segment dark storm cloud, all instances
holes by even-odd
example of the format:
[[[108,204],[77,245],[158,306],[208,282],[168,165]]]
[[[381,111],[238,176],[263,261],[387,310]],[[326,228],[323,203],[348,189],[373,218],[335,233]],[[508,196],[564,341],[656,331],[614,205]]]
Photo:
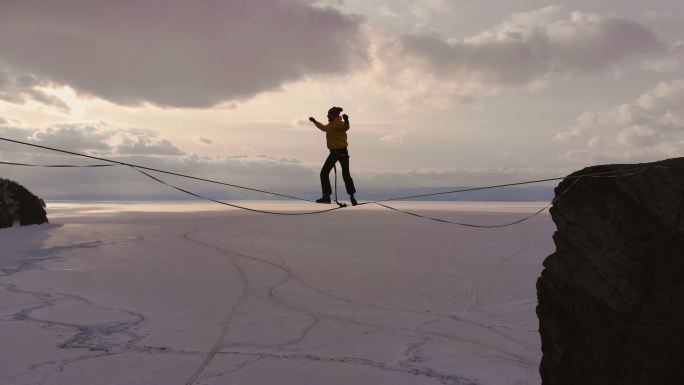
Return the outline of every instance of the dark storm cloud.
[[[313,5],[311,1],[291,0],[213,0],[195,1],[173,0],[112,1],[68,0],[43,1],[35,0],[0,0],[0,65],[11,68],[15,73],[30,74],[40,80],[74,87],[77,91],[98,96],[116,103],[133,105],[147,102],[162,106],[185,107],[208,107],[225,101],[244,99],[264,91],[276,89],[287,82],[299,80],[308,75],[343,73],[366,60],[366,42],[359,29],[361,22],[359,17],[344,14],[337,10]]]

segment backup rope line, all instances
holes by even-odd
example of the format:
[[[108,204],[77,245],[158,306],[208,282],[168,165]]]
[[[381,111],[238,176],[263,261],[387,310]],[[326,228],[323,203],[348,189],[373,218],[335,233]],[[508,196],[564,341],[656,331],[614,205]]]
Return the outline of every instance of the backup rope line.
[[[0,137],[0,140],[4,141],[48,150],[62,153],[70,155],[83,157],[130,167],[172,175],[190,179],[242,189],[277,196],[298,200],[310,202],[314,202],[312,200],[284,194],[267,191],[243,186],[203,178],[154,168],[143,166],[133,164],[100,157],[97,157],[85,154],[55,148],[6,138]]]
[[[307,215],[323,213],[339,209],[343,207],[336,207],[329,209],[307,212],[296,212],[292,213],[284,212],[278,212],[263,210],[254,209],[217,200],[197,194],[192,192],[168,183],[141,170],[133,166],[129,166],[133,169],[153,180],[189,195],[223,205],[244,210],[260,213],[278,215],[288,215],[292,216],[297,215]]]

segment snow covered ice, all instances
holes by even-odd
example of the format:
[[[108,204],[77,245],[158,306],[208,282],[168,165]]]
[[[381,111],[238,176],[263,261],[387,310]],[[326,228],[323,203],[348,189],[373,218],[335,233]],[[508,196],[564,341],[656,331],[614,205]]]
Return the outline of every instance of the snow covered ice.
[[[353,207],[313,216],[272,216],[222,208],[202,203],[47,203],[51,224],[0,230],[0,384],[147,384],[246,385],[267,384],[473,384],[510,385],[539,384],[540,343],[537,329],[535,284],[544,258],[554,250],[552,235],[555,227],[546,212],[511,228],[478,229],[442,224],[371,206]],[[540,208],[543,203],[433,203],[405,202],[394,205],[445,219],[482,224],[497,224],[518,219]],[[248,202],[253,208],[304,211],[321,207],[305,203]]]

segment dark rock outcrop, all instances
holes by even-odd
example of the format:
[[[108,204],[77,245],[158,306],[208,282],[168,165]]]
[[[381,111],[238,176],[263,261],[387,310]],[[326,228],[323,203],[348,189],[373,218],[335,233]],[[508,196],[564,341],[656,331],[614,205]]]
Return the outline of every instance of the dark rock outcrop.
[[[9,180],[0,178],[0,228],[10,227],[17,223],[21,225],[41,224],[48,222],[47,216],[45,211],[41,204],[41,200],[24,187],[17,183]]]
[[[568,190],[553,206],[551,214],[557,228],[554,238],[557,250],[544,261],[544,269],[537,283],[539,321],[543,356],[540,368],[543,385],[613,385],[684,384],[684,158],[634,165],[614,165],[590,167],[571,175],[647,167],[643,172],[625,172],[623,177],[583,177],[573,185],[574,179],[565,179],[555,190],[557,196]]]

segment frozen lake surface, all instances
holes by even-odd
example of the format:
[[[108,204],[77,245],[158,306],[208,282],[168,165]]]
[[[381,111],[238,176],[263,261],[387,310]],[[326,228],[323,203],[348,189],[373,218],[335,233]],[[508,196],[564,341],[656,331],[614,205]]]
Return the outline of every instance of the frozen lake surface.
[[[552,235],[556,228],[546,212],[511,228],[479,229],[437,223],[372,206],[353,207],[313,216],[273,216],[246,212],[203,203],[82,203],[48,202],[50,224],[0,230],[0,384],[89,384],[242,385],[273,384],[301,385],[372,384],[539,384],[540,341],[537,330],[535,282],[541,271],[543,259],[554,250]],[[480,224],[497,224],[516,220],[541,208],[545,203],[403,202],[392,205],[445,219]],[[304,212],[322,208],[309,203],[241,202],[253,208]]]

